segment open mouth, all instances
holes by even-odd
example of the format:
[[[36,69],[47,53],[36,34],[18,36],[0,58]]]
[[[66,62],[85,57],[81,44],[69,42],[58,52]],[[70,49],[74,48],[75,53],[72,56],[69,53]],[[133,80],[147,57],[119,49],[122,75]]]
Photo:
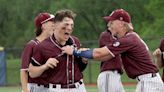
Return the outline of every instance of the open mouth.
[[[66,33],[64,34],[69,36],[71,34],[67,32],[64,32]]]

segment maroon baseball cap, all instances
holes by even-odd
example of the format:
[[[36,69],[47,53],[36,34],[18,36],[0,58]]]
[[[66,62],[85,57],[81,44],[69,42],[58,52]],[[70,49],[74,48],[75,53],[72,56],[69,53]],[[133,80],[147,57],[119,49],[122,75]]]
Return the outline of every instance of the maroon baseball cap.
[[[126,22],[131,23],[131,18],[127,11],[126,11],[122,9],[119,9],[115,10],[108,16],[103,17],[104,20],[108,22],[108,21],[119,20]]]
[[[45,12],[46,13],[40,13],[36,16],[34,21],[35,25],[36,28],[40,28],[42,25],[44,23],[48,21],[52,21],[54,19],[54,15],[50,14]]]

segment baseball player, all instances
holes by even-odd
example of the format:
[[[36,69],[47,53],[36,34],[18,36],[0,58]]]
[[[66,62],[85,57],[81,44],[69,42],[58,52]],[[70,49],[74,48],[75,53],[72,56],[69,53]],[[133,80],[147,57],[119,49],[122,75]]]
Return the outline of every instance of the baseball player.
[[[28,73],[28,69],[31,57],[32,57],[32,52],[35,46],[37,45],[46,38],[51,35],[52,35],[53,31],[53,28],[54,24],[52,20],[54,17],[55,16],[48,13],[40,13],[40,15],[39,13],[37,17],[36,15],[35,21],[36,31],[35,29],[36,36],[37,37],[33,39],[27,43],[22,52],[21,59],[21,70],[20,72],[21,76],[21,80],[22,88],[23,92],[36,92],[36,90],[39,90],[41,91],[38,92],[45,92],[47,88],[44,90],[43,88],[44,91],[42,91],[40,90],[41,88],[41,86],[40,85],[45,83],[43,79],[41,78],[33,78],[29,77]]]
[[[48,85],[49,87],[49,92],[86,92],[86,91],[83,80],[82,70],[84,70],[80,68],[85,68],[86,64],[81,58],[74,57],[73,55],[69,55],[62,53],[62,52],[61,48],[66,45],[70,45],[76,47],[74,48],[78,48],[80,47],[80,43],[78,39],[75,37],[70,35],[73,31],[74,23],[73,18],[74,20],[75,15],[72,11],[68,10],[59,10],[55,15],[55,20],[54,18],[55,26],[55,30],[53,35],[45,40],[43,42],[36,46],[35,50],[34,51],[32,59],[33,60],[32,62],[39,65],[40,66],[34,69],[33,65],[30,65],[30,69],[35,71],[36,72],[31,72],[31,74],[34,78],[35,77],[39,76],[45,73],[48,74],[48,77],[46,78],[49,83]],[[50,61],[47,59],[51,58],[51,61]],[[48,61],[52,63],[47,64]]]
[[[118,9],[114,11],[108,16],[104,17],[108,23],[107,25],[113,36],[117,37],[117,41],[116,39],[112,44],[109,44],[101,48],[96,48],[84,51],[79,51],[70,46],[66,46],[61,49],[65,51],[64,52],[71,55],[72,54],[75,56],[83,57],[91,59],[104,60],[106,60],[111,59],[120,54],[121,54],[121,56],[124,68],[128,76],[129,77],[138,81],[136,89],[136,92],[163,92],[164,90],[164,85],[160,76],[157,68],[153,63],[149,54],[149,52],[148,48],[144,42],[139,36],[138,34],[133,31],[133,27],[131,23],[131,18],[129,14],[125,10],[121,9]]]
[[[100,65],[101,69],[99,70],[101,70],[99,75],[97,81],[99,92],[125,92],[121,81],[121,75],[123,72],[122,68],[122,64],[120,55],[117,55],[116,57],[108,61],[109,60],[103,61],[101,63],[101,67]],[[113,36],[112,36],[110,31],[109,30],[105,30],[107,31],[102,32],[99,39],[99,47],[102,47],[113,42],[115,40]]]
[[[159,49],[158,47],[153,53],[154,57],[155,55],[156,61],[156,65],[160,68],[164,67],[164,39],[162,39],[160,43]],[[164,69],[163,72],[162,79],[164,83]]]

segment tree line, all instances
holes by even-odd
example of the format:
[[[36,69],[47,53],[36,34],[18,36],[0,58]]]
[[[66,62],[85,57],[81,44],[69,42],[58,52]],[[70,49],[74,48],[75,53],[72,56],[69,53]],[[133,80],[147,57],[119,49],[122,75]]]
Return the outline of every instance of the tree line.
[[[17,47],[23,47],[25,43],[34,37],[35,37],[34,30],[34,19],[37,14],[41,12],[49,12],[53,14],[58,10],[63,9],[70,9],[74,11],[77,15],[76,19],[75,20],[75,26],[73,34],[78,37],[81,41],[96,40],[98,39],[100,33],[106,29],[106,25],[102,18],[104,16],[108,15],[114,10],[118,8],[122,8],[129,12],[132,18],[132,22],[136,32],[140,34],[142,38],[147,38],[151,39],[156,38],[160,39],[163,37],[164,33],[163,28],[164,30],[164,19],[163,15],[164,9],[163,4],[164,6],[164,1],[162,0],[0,0],[0,46],[3,46],[8,48]],[[158,40],[150,44],[150,45],[155,43],[159,44]]]

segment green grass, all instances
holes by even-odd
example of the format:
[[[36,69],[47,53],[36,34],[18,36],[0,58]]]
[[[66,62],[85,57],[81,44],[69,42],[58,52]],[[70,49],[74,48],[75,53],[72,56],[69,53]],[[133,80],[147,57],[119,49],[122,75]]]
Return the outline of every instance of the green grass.
[[[7,60],[7,85],[19,85],[20,83],[20,60],[18,59],[14,59],[12,60]],[[97,82],[97,78],[99,74],[100,70],[100,62],[90,61],[87,67],[83,73],[84,75],[84,82],[87,83],[95,83]],[[125,82],[136,82],[133,80],[128,78],[125,72],[122,77],[122,81]]]
[[[21,92],[21,88],[19,87],[0,87],[0,92]]]
[[[6,60],[7,62],[7,85],[13,85],[14,87],[9,86],[11,87],[6,86],[8,87],[0,87],[0,92],[21,92],[21,90],[20,86],[18,86],[16,85],[21,85],[20,84],[20,59],[14,59],[12,60]],[[97,78],[100,71],[100,62],[90,61],[90,62],[87,67],[83,73],[84,73],[84,82],[87,83],[95,83],[97,82]],[[87,92],[98,92],[97,89],[97,87],[95,86],[88,86],[87,84],[86,89],[87,87]],[[126,73],[124,73],[122,77],[122,81],[125,82],[136,82],[133,80],[129,79],[126,75]],[[130,90],[134,90],[134,86],[133,88],[129,87],[126,87],[127,92],[134,92]],[[14,86],[17,86],[18,87],[16,87]]]
[[[12,60],[7,60],[7,85],[16,85],[20,84],[20,60],[18,59],[14,59]]]
[[[11,88],[11,86],[9,87],[10,86],[4,87],[0,87],[0,92],[21,92],[21,90],[20,86],[19,86],[16,85],[21,85],[20,84],[20,60],[18,59],[15,59],[11,60],[7,60],[7,85],[14,85],[14,87],[12,86]],[[88,65],[84,72],[83,71],[84,75],[84,82],[87,83],[95,83],[97,82],[97,78],[100,71],[100,64],[99,62],[91,61]],[[87,92],[98,92],[97,87],[98,86],[88,86],[87,84],[86,89],[87,87]],[[129,79],[126,75],[126,73],[124,73],[122,77],[122,81],[125,82],[136,82],[133,80]],[[125,87],[126,91],[129,92],[133,92],[135,91],[131,91],[135,89],[135,87]],[[16,86],[18,86],[17,87],[15,87]]]
[[[7,85],[20,85],[20,59],[14,59],[10,60],[6,60],[7,62]],[[95,83],[97,82],[97,78],[99,74],[100,70],[100,62],[90,61],[87,67],[83,73],[84,75],[84,82],[87,83]],[[133,80],[127,77],[126,73],[124,72],[125,73],[121,76],[122,82],[136,82],[136,80]],[[159,72],[162,73],[162,70]]]

